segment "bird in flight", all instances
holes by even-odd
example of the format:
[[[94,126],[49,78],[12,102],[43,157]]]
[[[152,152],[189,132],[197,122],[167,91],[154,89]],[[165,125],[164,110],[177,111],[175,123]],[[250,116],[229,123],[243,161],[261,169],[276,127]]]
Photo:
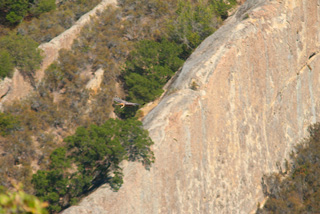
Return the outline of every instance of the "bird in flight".
[[[124,108],[126,106],[137,106],[141,104],[129,102],[116,97],[112,99],[114,100],[114,101],[118,103],[118,104],[115,105],[121,105],[121,108]]]

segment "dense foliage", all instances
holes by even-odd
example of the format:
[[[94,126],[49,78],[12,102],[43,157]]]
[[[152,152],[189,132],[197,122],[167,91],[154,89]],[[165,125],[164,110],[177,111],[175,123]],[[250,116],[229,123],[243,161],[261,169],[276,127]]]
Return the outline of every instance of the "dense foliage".
[[[215,8],[216,1],[210,1],[206,3],[202,2],[203,3],[194,4],[190,1],[179,1],[175,14],[175,18],[168,22],[168,30],[169,38],[176,43],[181,45],[183,49],[183,54],[181,55],[185,59],[189,56],[193,49],[197,47],[206,37],[210,35],[215,31],[219,24],[219,16],[217,16]]]
[[[233,6],[237,4],[237,1],[235,0],[231,0],[227,1],[223,0],[213,0],[212,2],[214,9],[219,16],[223,19],[226,19],[228,16],[228,10],[232,8]]]
[[[123,176],[120,164],[123,160],[136,161],[140,161],[148,168],[154,160],[154,156],[150,149],[152,142],[148,136],[148,132],[142,129],[142,123],[134,119],[130,119],[125,121],[109,119],[106,123],[101,126],[91,125],[89,128],[79,127],[74,135],[65,138],[66,146],[57,149],[53,151],[50,157],[50,164],[48,170],[40,170],[33,176],[32,183],[35,185],[36,195],[46,201],[50,202],[49,210],[56,212],[65,207],[77,201],[78,198],[89,191],[104,183],[109,183],[114,190],[118,190],[121,186],[123,182],[122,176]]]
[[[13,59],[8,50],[2,49],[0,49],[0,78],[4,78],[4,77],[8,76],[10,77],[14,68]]]
[[[30,38],[31,37],[18,35],[12,33],[6,36],[0,37],[0,55],[5,58],[0,59],[0,77],[11,75],[13,68],[13,66],[19,69],[22,74],[26,77],[33,83],[33,75],[36,69],[39,68],[42,59],[41,55],[40,50],[37,49],[38,45],[39,44],[34,41]]]
[[[257,213],[318,213],[320,209],[320,133],[320,123],[318,123],[309,127],[310,136],[302,142],[296,146],[295,152],[291,153],[291,163],[285,173],[277,173],[265,177],[264,179],[266,183],[264,186],[264,192],[268,199],[262,209],[258,209]]]
[[[0,135],[5,136],[12,132],[13,131],[18,129],[19,125],[19,120],[14,116],[10,114],[2,113],[0,113]]]
[[[150,40],[141,40],[136,45],[136,49],[131,52],[126,63],[126,70],[124,74],[125,84],[127,88],[129,100],[134,102],[143,103],[147,103],[153,100],[162,94],[163,90],[162,89],[163,85],[168,81],[183,63],[183,60],[179,57],[182,52],[182,48],[178,45],[165,39],[158,42]]]
[[[55,9],[56,5],[55,4],[55,0],[1,0],[0,3],[0,24],[9,24],[13,25],[18,23],[22,21],[26,16],[38,16],[41,14],[49,11]]]

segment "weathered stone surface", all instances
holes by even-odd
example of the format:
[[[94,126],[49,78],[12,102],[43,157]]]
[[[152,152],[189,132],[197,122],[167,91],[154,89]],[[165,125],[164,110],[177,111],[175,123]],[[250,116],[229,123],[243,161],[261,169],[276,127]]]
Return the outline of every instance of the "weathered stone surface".
[[[13,77],[11,78],[6,78],[2,81],[0,83],[0,88],[1,88],[5,89],[5,93],[1,95],[0,104],[0,110],[2,110],[2,105],[7,102],[11,100],[19,99],[23,97],[26,97],[32,89],[32,88],[31,84],[27,81],[25,81],[25,79],[21,73],[16,69],[14,69]]]
[[[99,88],[103,80],[103,78],[104,70],[101,68],[99,69],[94,73],[92,78],[89,81],[86,86],[86,89],[92,90],[95,94]]]
[[[9,93],[11,89],[12,79],[6,77],[6,79],[5,77],[2,81],[2,84],[0,86],[0,101]]]
[[[197,213],[251,213],[256,207],[258,202],[264,200],[261,188],[261,178],[263,174],[277,170],[277,162],[282,163],[297,142],[306,135],[306,126],[319,120],[320,102],[320,78],[319,74],[320,64],[319,52],[320,38],[320,12],[319,1],[313,0],[248,0],[235,15],[218,31],[203,42],[186,62],[180,74],[156,108],[149,113],[143,121],[155,143],[154,148],[156,162],[149,172],[138,163],[129,163],[125,168],[125,178],[123,187],[117,192],[112,192],[108,186],[103,186],[85,199],[77,206],[71,207],[62,213],[68,214],[75,213]],[[192,81],[199,85],[198,90],[191,90]]]

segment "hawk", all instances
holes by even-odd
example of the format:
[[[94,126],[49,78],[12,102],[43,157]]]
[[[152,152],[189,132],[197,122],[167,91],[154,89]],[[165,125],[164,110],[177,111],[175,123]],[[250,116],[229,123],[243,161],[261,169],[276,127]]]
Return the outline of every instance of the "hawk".
[[[126,106],[137,106],[141,104],[129,102],[121,99],[119,98],[115,98],[117,97],[113,98],[114,101],[118,103],[118,104],[115,105],[121,105],[121,108],[124,108]]]

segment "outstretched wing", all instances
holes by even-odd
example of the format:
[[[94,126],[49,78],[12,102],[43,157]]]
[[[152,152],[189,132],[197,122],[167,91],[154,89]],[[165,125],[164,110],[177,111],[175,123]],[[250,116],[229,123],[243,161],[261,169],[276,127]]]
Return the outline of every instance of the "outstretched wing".
[[[127,102],[119,98],[116,97],[112,99],[115,100],[113,101],[120,103],[122,103]]]
[[[120,103],[118,104],[125,106],[123,105],[128,106],[137,106],[141,104],[129,102],[116,97],[112,99],[115,100],[113,101]]]

